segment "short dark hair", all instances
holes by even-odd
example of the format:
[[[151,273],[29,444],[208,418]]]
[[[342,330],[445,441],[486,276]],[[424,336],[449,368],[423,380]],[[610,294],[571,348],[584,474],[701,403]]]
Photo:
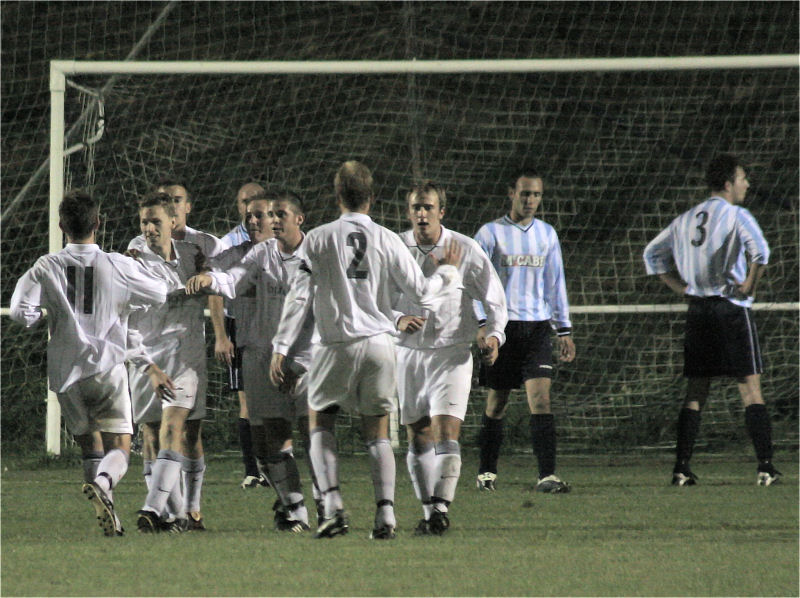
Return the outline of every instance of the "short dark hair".
[[[179,186],[183,187],[186,192],[188,202],[191,201],[192,197],[190,190],[186,183],[182,178],[173,175],[169,175],[160,178],[155,188],[165,188],[173,186]]]
[[[365,165],[355,160],[351,160],[343,163],[338,169],[334,179],[335,191],[338,199],[349,209],[357,209],[372,200],[374,196],[373,187],[373,178],[371,173]]]
[[[66,193],[59,206],[59,219],[62,230],[70,237],[74,239],[85,239],[96,229],[97,225],[99,209],[97,203],[89,193],[81,189],[73,189]]]
[[[526,166],[516,171],[515,176],[510,180],[509,185],[509,189],[516,189],[517,182],[520,178],[524,178],[539,179],[543,180],[542,176],[538,169],[531,166]]]
[[[305,210],[304,207],[303,202],[299,195],[289,190],[280,190],[270,199],[273,201],[284,201],[292,205],[294,212],[299,215],[304,215]]]
[[[150,207],[161,206],[170,217],[175,217],[176,214],[173,202],[171,198],[167,193],[158,191],[151,191],[142,197],[138,202],[138,206],[139,210]]]
[[[706,172],[706,181],[710,190],[715,191],[724,190],[726,182],[734,183],[736,175],[737,168],[742,165],[739,159],[735,156],[731,154],[718,154],[709,162]]]
[[[439,201],[439,208],[444,209],[446,205],[446,193],[443,187],[430,180],[426,180],[421,183],[413,185],[405,197],[408,204],[413,194],[418,196],[429,193],[435,193]]]

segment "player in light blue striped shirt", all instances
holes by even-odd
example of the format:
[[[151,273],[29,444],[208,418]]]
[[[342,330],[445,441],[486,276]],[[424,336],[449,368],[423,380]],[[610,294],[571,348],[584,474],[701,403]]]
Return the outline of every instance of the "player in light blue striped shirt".
[[[530,422],[533,449],[538,461],[539,477],[536,489],[543,492],[568,492],[570,487],[555,475],[556,449],[555,425],[550,403],[550,390],[553,367],[552,362],[551,327],[557,330],[560,361],[571,362],[575,356],[560,244],[553,226],[533,217],[543,197],[543,182],[540,175],[527,171],[516,177],[508,189],[511,206],[509,214],[482,227],[474,238],[491,259],[505,290],[509,321],[505,330],[507,338],[494,365],[486,368],[486,384],[489,388],[486,408],[479,437],[480,463],[477,484],[480,490],[495,490],[498,458],[503,436],[503,419],[511,390],[524,384],[531,413]],[[479,321],[486,321],[481,304],[476,303],[475,309]]]
[[[749,185],[744,169],[737,157],[722,153],[712,160],[707,169],[707,181],[712,193],[710,198],[677,217],[647,245],[643,255],[648,275],[657,275],[672,290],[689,298],[684,349],[684,375],[688,378],[686,399],[678,416],[676,458],[672,482],[676,486],[695,485],[697,478],[688,466],[700,422],[700,413],[709,395],[710,379],[716,376],[736,377],[745,409],[745,422],[758,458],[757,483],[768,487],[781,476],[772,463],[771,424],[761,392],[760,377],[763,368],[756,329],[750,309],[755,291],[769,258],[769,247],[755,219],[749,211],[739,205],[744,201]]]

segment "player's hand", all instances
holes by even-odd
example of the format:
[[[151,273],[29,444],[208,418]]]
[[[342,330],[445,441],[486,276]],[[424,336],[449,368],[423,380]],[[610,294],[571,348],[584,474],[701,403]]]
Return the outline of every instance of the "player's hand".
[[[736,285],[734,292],[735,298],[742,300],[746,300],[752,295],[754,295],[752,286],[751,281],[747,280],[741,284]]]
[[[270,365],[270,379],[274,385],[280,387],[285,383],[286,379],[284,368],[285,356],[279,353],[273,352]]]
[[[405,315],[398,320],[397,329],[401,332],[412,334],[422,329],[425,323],[426,318],[419,316],[409,315]]]
[[[151,363],[146,370],[152,388],[160,399],[166,401],[174,400],[176,388],[170,377],[154,363]]]
[[[559,361],[567,362],[568,363],[574,360],[576,356],[576,350],[571,335],[566,335],[558,337],[559,353]]]
[[[189,279],[186,284],[186,294],[198,294],[203,289],[210,287],[212,283],[212,277],[206,274],[199,274]]]
[[[126,250],[123,254],[124,255],[129,257],[138,261],[140,257],[141,252],[139,250],[132,248]]]
[[[227,336],[221,336],[216,338],[215,343],[215,356],[217,360],[230,366],[234,355],[234,345]]]
[[[497,337],[491,336],[486,337],[484,332],[482,339],[479,331],[478,344],[484,364],[491,367],[495,362],[499,353],[499,341]]]
[[[463,249],[460,243],[453,239],[446,244],[443,256],[442,258],[437,260],[431,253],[430,256],[433,261],[437,266],[442,265],[451,265],[457,267],[460,265],[463,255]]]

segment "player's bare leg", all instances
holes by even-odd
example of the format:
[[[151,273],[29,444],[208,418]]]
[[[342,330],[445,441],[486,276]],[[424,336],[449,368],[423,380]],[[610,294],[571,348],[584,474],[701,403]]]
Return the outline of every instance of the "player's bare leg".
[[[480,461],[477,485],[478,489],[492,491],[496,489],[497,465],[504,434],[504,418],[509,400],[510,390],[506,389],[501,390],[489,389],[487,399],[485,411],[482,418],[482,424],[478,439]]]
[[[370,539],[391,539],[395,537],[396,520],[394,510],[394,499],[396,475],[396,466],[389,436],[389,415],[372,416],[362,415],[362,432],[369,454],[376,506],[376,512],[373,530]]]
[[[753,374],[737,381],[739,390],[745,410],[745,421],[747,430],[753,444],[758,461],[757,476],[757,484],[763,486],[769,486],[777,482],[782,474],[772,465],[773,450],[771,434],[771,421],[761,391],[760,374]]]

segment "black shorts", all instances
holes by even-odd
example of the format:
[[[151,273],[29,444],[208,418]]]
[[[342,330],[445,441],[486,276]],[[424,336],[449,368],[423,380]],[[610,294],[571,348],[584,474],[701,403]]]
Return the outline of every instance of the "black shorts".
[[[242,350],[236,344],[236,319],[225,316],[225,329],[228,336],[234,346],[234,355],[230,365],[228,367],[228,386],[230,391],[240,391],[244,390],[242,372]]]
[[[762,373],[763,365],[756,327],[752,317],[751,310],[734,304],[721,297],[695,298],[690,300],[686,322],[684,352],[684,376],[691,378],[700,378],[720,376],[728,376],[738,378]]]
[[[552,330],[549,321],[509,321],[505,329],[506,341],[500,348],[498,358],[493,366],[485,368],[485,386],[494,390],[509,390],[518,388],[528,379],[553,377],[552,353]]]

